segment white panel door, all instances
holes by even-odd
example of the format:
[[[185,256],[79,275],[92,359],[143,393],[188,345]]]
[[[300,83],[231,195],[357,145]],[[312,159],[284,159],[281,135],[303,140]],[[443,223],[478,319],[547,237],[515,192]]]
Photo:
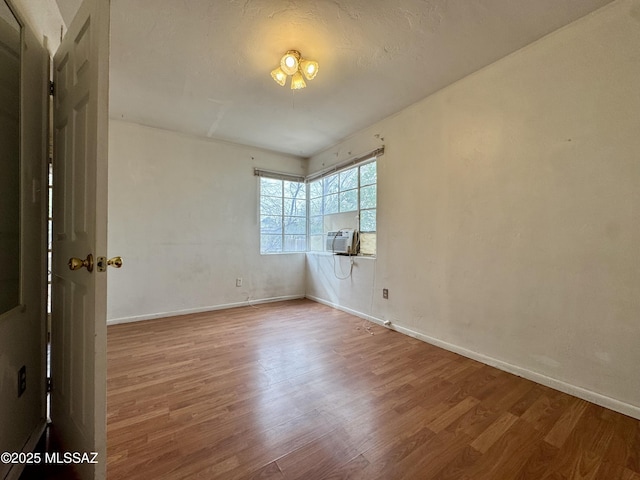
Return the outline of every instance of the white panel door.
[[[106,255],[107,241],[107,154],[108,118],[109,0],[84,0],[54,57],[54,163],[53,240],[52,366],[51,416],[55,429],[61,436],[66,451],[98,452],[98,464],[84,464],[78,467],[83,479],[102,479],[106,475],[106,274],[84,268],[71,271],[67,263],[73,256],[85,260],[91,254],[95,263],[97,255]]]

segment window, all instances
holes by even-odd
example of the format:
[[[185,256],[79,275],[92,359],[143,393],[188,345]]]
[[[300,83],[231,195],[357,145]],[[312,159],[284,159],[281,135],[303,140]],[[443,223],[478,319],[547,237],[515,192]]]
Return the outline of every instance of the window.
[[[253,173],[260,178],[260,250],[262,254],[314,251],[324,251],[327,232],[349,229],[359,230],[360,254],[374,255],[376,251],[377,221],[377,158],[385,153],[383,146],[365,155],[351,159],[306,177],[255,168]]]
[[[277,178],[260,177],[260,250],[262,254],[294,252],[304,252],[307,248],[307,225],[306,184],[301,180],[289,180]]]
[[[376,160],[372,160],[322,177],[309,183],[309,244],[312,251],[324,251],[324,239],[326,232],[349,228],[357,228],[360,232],[360,253],[365,254],[375,254],[376,250],[377,175]]]

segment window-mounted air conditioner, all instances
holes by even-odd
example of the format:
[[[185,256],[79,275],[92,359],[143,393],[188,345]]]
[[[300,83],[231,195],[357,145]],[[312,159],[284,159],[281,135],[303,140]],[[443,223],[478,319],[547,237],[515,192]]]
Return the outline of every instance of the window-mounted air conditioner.
[[[358,235],[358,231],[353,229],[343,229],[338,231],[331,231],[327,233],[325,245],[325,250],[333,253],[342,254],[347,254],[352,255],[357,254],[357,250],[359,246]]]

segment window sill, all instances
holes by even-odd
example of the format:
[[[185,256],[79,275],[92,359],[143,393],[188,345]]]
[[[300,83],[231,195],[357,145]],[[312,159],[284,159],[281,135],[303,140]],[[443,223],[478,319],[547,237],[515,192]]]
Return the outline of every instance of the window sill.
[[[267,253],[260,252],[260,255],[263,256],[284,255],[289,255],[304,254],[309,252],[302,251],[300,252],[265,252]]]
[[[307,251],[309,252],[304,252],[308,255],[325,256],[330,257],[328,256],[333,256],[335,255],[331,252],[321,251]],[[377,259],[376,255],[370,255],[358,254],[357,255],[353,255],[350,257],[358,259],[375,260]],[[349,255],[341,255],[340,253],[339,257],[349,257]]]

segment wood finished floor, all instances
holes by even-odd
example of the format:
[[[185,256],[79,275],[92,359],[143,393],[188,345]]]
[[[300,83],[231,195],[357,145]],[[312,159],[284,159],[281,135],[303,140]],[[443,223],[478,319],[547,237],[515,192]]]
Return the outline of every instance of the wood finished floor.
[[[527,479],[640,480],[640,425],[639,421],[432,346],[311,301],[299,300],[108,327],[108,479],[385,479],[496,480]]]

